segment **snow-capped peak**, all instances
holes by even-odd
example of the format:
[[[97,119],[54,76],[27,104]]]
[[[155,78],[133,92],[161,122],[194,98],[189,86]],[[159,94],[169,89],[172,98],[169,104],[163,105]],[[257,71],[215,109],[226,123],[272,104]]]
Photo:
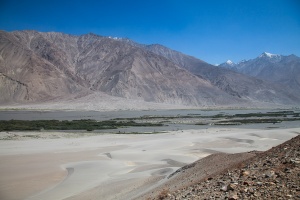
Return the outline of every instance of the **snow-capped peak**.
[[[118,37],[116,37],[108,36],[108,38],[116,40],[122,40],[122,38]]]
[[[281,61],[282,57],[281,55],[268,53],[266,52],[262,53],[258,58],[260,58],[267,59],[269,61],[273,62],[277,62]]]
[[[270,58],[279,56],[277,54],[273,54],[266,52],[262,53],[259,57],[261,58],[262,57],[269,57]]]
[[[227,59],[226,64],[231,65],[235,64],[230,60],[228,60]]]

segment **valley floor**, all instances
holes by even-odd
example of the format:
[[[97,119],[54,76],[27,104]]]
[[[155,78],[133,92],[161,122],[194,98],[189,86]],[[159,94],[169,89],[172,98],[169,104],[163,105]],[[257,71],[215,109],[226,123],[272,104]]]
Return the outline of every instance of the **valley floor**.
[[[8,109],[25,110],[82,110],[105,111],[128,110],[146,110],[169,109],[190,109],[196,107],[180,105],[163,103],[146,102],[138,99],[128,99],[119,97],[111,96],[100,92],[96,92],[92,94],[84,94],[71,96],[67,98],[62,97],[62,98],[53,99],[47,102],[24,103],[14,103],[4,104],[0,105],[0,109],[4,110]]]
[[[134,135],[118,134],[69,133],[53,132],[0,132],[1,138],[7,138],[7,135],[12,135],[11,140],[4,139],[0,140],[0,198],[9,200],[26,199],[30,200],[39,199],[49,200],[58,199],[132,199],[137,198],[167,181],[167,177],[181,167],[214,153],[222,152],[229,153],[248,152],[254,150],[263,151],[286,141],[299,134],[300,128],[261,129],[222,127],[214,127],[207,129],[171,131],[167,133]]]

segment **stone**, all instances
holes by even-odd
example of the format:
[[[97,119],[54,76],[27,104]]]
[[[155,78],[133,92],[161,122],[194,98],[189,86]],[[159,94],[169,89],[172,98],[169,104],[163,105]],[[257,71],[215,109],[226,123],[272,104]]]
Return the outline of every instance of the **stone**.
[[[244,180],[243,185],[249,186],[251,184],[247,181],[245,181]]]
[[[227,186],[228,190],[235,190],[237,187],[237,185],[235,184],[230,184]]]
[[[242,174],[244,176],[249,176],[250,175],[250,171],[243,171]]]
[[[253,188],[250,188],[248,189],[249,193],[254,194],[254,192]]]
[[[259,186],[262,186],[264,184],[261,182],[257,182],[255,183]]]
[[[276,185],[276,183],[272,182],[267,183],[270,185]]]
[[[225,185],[221,187],[221,191],[222,191],[226,192],[228,189],[226,185]]]
[[[229,200],[237,200],[238,198],[238,196],[236,194],[231,196],[230,195]]]
[[[267,171],[265,174],[266,179],[267,178],[271,178],[275,176],[275,172],[273,170],[269,170],[271,171]]]

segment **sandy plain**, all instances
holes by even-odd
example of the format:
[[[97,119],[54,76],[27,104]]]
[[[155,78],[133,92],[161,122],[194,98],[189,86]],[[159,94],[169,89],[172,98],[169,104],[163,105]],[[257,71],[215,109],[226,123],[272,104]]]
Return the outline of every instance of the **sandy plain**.
[[[76,133],[42,132],[21,132],[1,133],[0,148],[0,199],[26,199],[30,200],[41,199],[48,200],[63,199],[132,199],[157,186],[165,181],[167,176],[180,167],[216,152],[236,153],[257,150],[263,151],[279,144],[299,134],[300,128],[268,129],[214,128],[208,129],[171,131],[167,133],[132,135]],[[12,135],[11,140],[3,139]]]

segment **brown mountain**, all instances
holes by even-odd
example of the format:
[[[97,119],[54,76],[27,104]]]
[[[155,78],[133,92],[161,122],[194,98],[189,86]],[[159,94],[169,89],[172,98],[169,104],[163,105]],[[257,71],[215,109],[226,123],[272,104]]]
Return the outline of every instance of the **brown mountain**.
[[[82,80],[72,72],[66,62],[66,58],[63,51],[55,47],[39,33],[31,31],[9,33],[0,31],[0,47],[1,51],[0,58],[0,72],[2,77],[1,81],[1,102],[10,102],[15,101],[19,102],[34,101],[43,101],[60,96],[66,95],[80,91],[84,89],[84,85]]]
[[[211,84],[220,89],[224,92],[232,96],[238,97],[242,99],[247,99],[253,102],[258,102],[285,103],[292,104],[299,101],[299,97],[298,92],[287,87],[279,82],[275,82],[265,79],[261,79],[258,77],[254,77],[250,76],[220,67],[214,66],[196,58],[181,53],[170,49],[161,45],[156,44],[154,45],[148,45],[143,47],[159,55],[161,55],[171,60],[183,68],[200,77],[210,81]],[[292,82],[295,75],[290,77]],[[268,78],[272,80],[272,75]]]
[[[253,100],[257,103],[266,102],[286,104],[295,104],[299,99],[289,93],[257,79],[251,78],[226,69],[217,68],[195,58],[174,51],[169,49],[169,54],[162,54],[159,50],[155,50],[156,46],[135,45],[122,39],[116,39],[90,34],[75,36],[55,32],[44,33],[33,31],[18,31],[10,32],[0,31],[0,81],[1,103],[24,102],[42,102],[57,98],[66,98],[73,94],[80,96],[98,91],[111,95],[131,99],[139,99],[152,102],[170,103],[175,104],[204,106],[225,105],[246,105]],[[241,92],[244,85],[248,85],[245,93]],[[232,81],[227,86],[228,80]],[[241,78],[236,79],[237,75]]]

